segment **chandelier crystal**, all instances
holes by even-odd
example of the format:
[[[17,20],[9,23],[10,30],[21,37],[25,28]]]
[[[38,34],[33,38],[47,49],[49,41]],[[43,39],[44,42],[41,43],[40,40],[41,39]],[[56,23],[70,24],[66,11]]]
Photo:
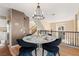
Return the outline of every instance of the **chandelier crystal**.
[[[39,2],[36,9],[36,10],[32,18],[36,20],[43,20],[45,18],[42,13],[41,9],[39,5]]]

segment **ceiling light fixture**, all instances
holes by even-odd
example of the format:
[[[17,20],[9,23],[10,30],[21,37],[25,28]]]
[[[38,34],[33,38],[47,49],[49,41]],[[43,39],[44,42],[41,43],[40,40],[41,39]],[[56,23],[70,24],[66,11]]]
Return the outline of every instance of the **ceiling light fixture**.
[[[36,9],[36,10],[32,18],[35,20],[43,20],[45,18],[42,13],[41,9],[39,5],[39,2]]]

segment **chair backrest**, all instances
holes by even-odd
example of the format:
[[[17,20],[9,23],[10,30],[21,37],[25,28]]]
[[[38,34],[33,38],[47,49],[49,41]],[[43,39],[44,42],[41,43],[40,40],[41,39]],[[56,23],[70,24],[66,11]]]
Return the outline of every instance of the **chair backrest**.
[[[20,46],[25,47],[37,47],[37,45],[33,43],[26,42],[21,39],[17,39],[17,42]]]
[[[57,39],[51,43],[53,46],[57,46],[60,45],[62,39],[60,38]]]
[[[12,46],[8,45],[9,50],[12,56],[17,56],[19,53],[19,49],[22,47],[18,45]]]
[[[31,36],[33,34],[28,34],[25,36]]]
[[[57,38],[56,40],[49,43],[46,43],[42,45],[53,46],[58,46],[61,42],[62,39],[61,38]]]

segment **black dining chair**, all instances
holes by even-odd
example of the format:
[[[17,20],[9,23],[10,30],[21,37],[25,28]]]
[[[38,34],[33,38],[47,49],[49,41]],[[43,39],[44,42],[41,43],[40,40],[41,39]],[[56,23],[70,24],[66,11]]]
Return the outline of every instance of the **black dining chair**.
[[[57,39],[56,40],[49,43],[42,44],[43,51],[42,52],[42,56],[44,56],[44,50],[45,50],[54,54],[54,56],[56,56],[57,52],[60,57],[59,48],[58,46],[61,42],[61,38],[59,38]]]
[[[21,47],[19,51],[19,55],[17,56],[32,56],[32,51],[35,50],[35,54],[37,57],[37,52],[36,47],[37,49],[37,44],[30,43],[26,42],[21,39],[17,39],[17,42]]]

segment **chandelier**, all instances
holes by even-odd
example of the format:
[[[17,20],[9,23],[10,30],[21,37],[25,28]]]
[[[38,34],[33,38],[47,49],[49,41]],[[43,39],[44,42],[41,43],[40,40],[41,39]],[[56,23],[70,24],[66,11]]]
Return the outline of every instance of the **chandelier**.
[[[41,9],[39,5],[39,2],[36,9],[36,10],[32,18],[36,20],[43,20],[45,18],[42,13]]]

